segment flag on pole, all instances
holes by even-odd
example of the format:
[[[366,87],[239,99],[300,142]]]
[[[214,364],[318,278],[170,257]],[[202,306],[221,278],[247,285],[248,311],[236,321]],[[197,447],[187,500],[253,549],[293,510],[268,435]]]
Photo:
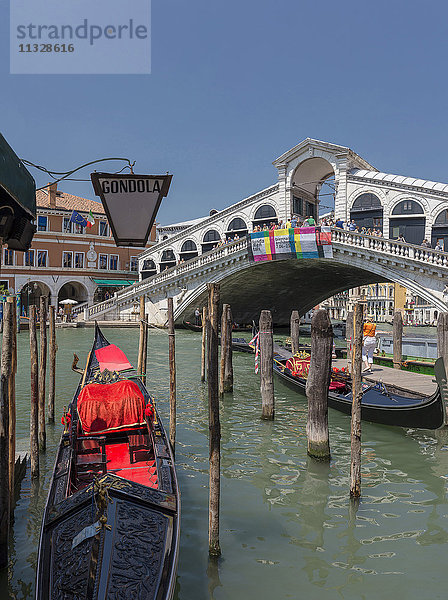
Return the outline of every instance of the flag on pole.
[[[87,227],[91,228],[95,223],[95,221],[91,210],[90,209],[89,214],[87,217]]]
[[[77,223],[75,224],[82,225],[83,227],[87,226],[87,221],[81,214],[74,210],[73,211],[70,218],[70,222]]]

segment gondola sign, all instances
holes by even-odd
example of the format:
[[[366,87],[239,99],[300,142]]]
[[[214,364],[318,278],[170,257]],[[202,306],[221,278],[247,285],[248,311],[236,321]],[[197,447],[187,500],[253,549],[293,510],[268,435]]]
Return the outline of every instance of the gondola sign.
[[[100,197],[108,219],[116,245],[125,246],[144,247],[147,241],[161,202],[163,197],[167,196],[173,175],[146,175],[126,174],[92,173],[91,178],[95,194]]]

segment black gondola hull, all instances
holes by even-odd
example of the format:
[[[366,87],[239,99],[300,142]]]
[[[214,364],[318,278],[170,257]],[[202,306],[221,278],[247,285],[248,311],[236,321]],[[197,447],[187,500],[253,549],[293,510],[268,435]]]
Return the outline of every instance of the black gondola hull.
[[[90,525],[98,522],[99,516],[96,512],[99,495],[94,482],[73,491],[73,472],[76,455],[73,442],[74,416],[71,431],[62,435],[43,518],[39,548],[35,600],[104,600],[108,599],[133,600],[171,600],[174,594],[179,545],[180,499],[172,452],[164,429],[157,412],[155,420],[147,423],[151,438],[158,477],[158,488],[125,478],[111,471],[98,476],[96,482],[108,493],[107,509],[101,513],[107,517],[107,525],[95,528],[77,546],[73,541]],[[86,370],[85,382],[99,365],[92,350]],[[108,342],[97,327],[93,350],[104,347]],[[138,378],[129,378],[137,384],[146,402],[150,395]],[[71,407],[76,407],[78,395],[82,387],[80,382]],[[136,463],[135,468],[147,469],[140,463]]]
[[[363,399],[364,403],[361,404],[361,416],[362,420],[380,424],[413,428],[436,429],[444,425],[444,407],[439,386],[436,392],[424,401],[406,406],[392,405],[392,403],[386,406],[374,405],[369,401],[368,405],[366,401],[370,392],[365,393]],[[305,395],[306,380],[294,376],[287,372],[282,371],[278,364],[274,364],[274,373],[291,389]],[[329,391],[328,396],[328,406],[348,415],[351,415],[352,398]]]

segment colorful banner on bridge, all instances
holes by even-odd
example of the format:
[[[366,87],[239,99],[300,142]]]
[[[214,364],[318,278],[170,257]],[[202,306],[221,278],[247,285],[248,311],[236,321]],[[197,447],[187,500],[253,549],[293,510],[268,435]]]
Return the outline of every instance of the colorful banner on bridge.
[[[250,260],[255,262],[260,261],[267,261],[294,258],[298,259],[315,258],[333,258],[333,252],[331,238],[331,231],[330,227],[301,227],[303,228],[273,230],[256,232],[249,235],[250,241],[248,247]]]

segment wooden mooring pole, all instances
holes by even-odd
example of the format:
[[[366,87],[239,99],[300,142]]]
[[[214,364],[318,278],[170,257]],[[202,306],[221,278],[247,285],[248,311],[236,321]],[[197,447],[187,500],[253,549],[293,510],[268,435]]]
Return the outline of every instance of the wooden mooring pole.
[[[8,549],[10,514],[10,496],[13,491],[10,487],[10,482],[9,475],[10,469],[9,454],[10,450],[9,441],[9,384],[11,376],[13,363],[13,330],[16,325],[13,320],[13,305],[7,301],[4,305],[3,323],[4,321],[1,361],[0,392],[0,504],[0,568],[6,567],[8,563]]]
[[[218,367],[218,345],[219,307],[220,285],[215,283],[208,283],[208,324],[207,328],[208,348],[208,367],[207,371],[209,410],[209,555],[215,557],[221,554],[219,539],[220,495],[220,446],[221,432],[219,410]]]
[[[38,402],[39,410],[39,447],[40,451],[44,451],[46,448],[46,433],[45,410],[46,403],[45,400],[46,369],[47,357],[47,336],[46,323],[47,319],[46,300],[45,296],[40,296],[40,303],[39,319],[40,323],[40,350],[39,373],[39,398]]]
[[[173,298],[169,296],[168,301],[168,325],[169,347],[169,362],[170,384],[170,418],[169,435],[170,443],[173,454],[175,454],[176,426],[176,373],[175,350],[175,334],[174,321]]]
[[[354,315],[353,311],[347,312],[346,325],[346,333],[347,355],[347,364],[348,370],[351,374],[352,365],[353,343],[353,323]]]
[[[30,354],[31,376],[31,387],[30,422],[30,450],[31,472],[31,477],[35,478],[39,477],[39,456],[38,433],[38,416],[39,412],[38,407],[38,380],[39,376],[38,363],[38,354],[36,328],[36,308],[33,304],[29,309]]]
[[[144,295],[140,297],[139,309],[139,323],[140,321],[139,338],[138,358],[137,367],[137,375],[142,378],[143,374],[143,355],[144,339],[145,317],[145,299]]]
[[[353,352],[352,369],[351,373],[352,377],[352,402],[351,425],[351,457],[350,480],[350,497],[358,499],[361,495],[361,402],[363,393],[362,390],[362,356],[363,334],[363,317],[364,305],[357,303],[354,308],[353,331]]]
[[[292,311],[291,315],[290,324],[291,349],[292,354],[294,355],[299,352],[300,348],[299,344],[300,338],[299,330],[300,328],[300,317],[298,311]]]
[[[396,369],[401,369],[402,357],[402,346],[403,324],[402,315],[400,311],[396,311],[393,318],[393,367]]]
[[[206,378],[206,360],[207,354],[206,350],[207,328],[207,307],[204,306],[202,312],[202,337],[201,360],[201,381],[204,382]]]
[[[261,418],[267,420],[273,420],[275,415],[274,389],[273,374],[273,333],[272,316],[270,310],[263,310],[260,315],[259,326],[260,358],[260,386],[262,405],[262,413]]]
[[[221,397],[225,393],[233,391],[233,375],[232,352],[232,326],[233,322],[231,308],[229,304],[223,304],[221,324],[221,358],[220,371],[219,392]]]
[[[448,312],[441,312],[438,317],[437,326],[437,342],[438,344],[437,349],[437,356],[444,359],[445,368],[448,372]]]
[[[325,309],[315,310],[311,324],[311,355],[310,366],[306,386],[306,394],[308,401],[307,436],[308,444],[307,451],[309,456],[322,461],[330,461],[330,450],[328,424],[328,392],[330,380],[332,348],[333,344],[333,331],[330,319]]]
[[[9,415],[9,475],[10,497],[10,517],[13,518],[14,502],[15,468],[16,442],[16,409],[15,386],[15,377],[17,369],[17,313],[16,296],[7,297],[7,302],[12,304],[12,322],[11,326],[12,330],[11,340],[12,344],[12,357],[11,370],[8,385]]]
[[[55,422],[55,388],[56,366],[56,356],[57,350],[55,320],[55,307],[51,305],[49,308],[49,380],[48,403],[48,422],[53,423]]]

